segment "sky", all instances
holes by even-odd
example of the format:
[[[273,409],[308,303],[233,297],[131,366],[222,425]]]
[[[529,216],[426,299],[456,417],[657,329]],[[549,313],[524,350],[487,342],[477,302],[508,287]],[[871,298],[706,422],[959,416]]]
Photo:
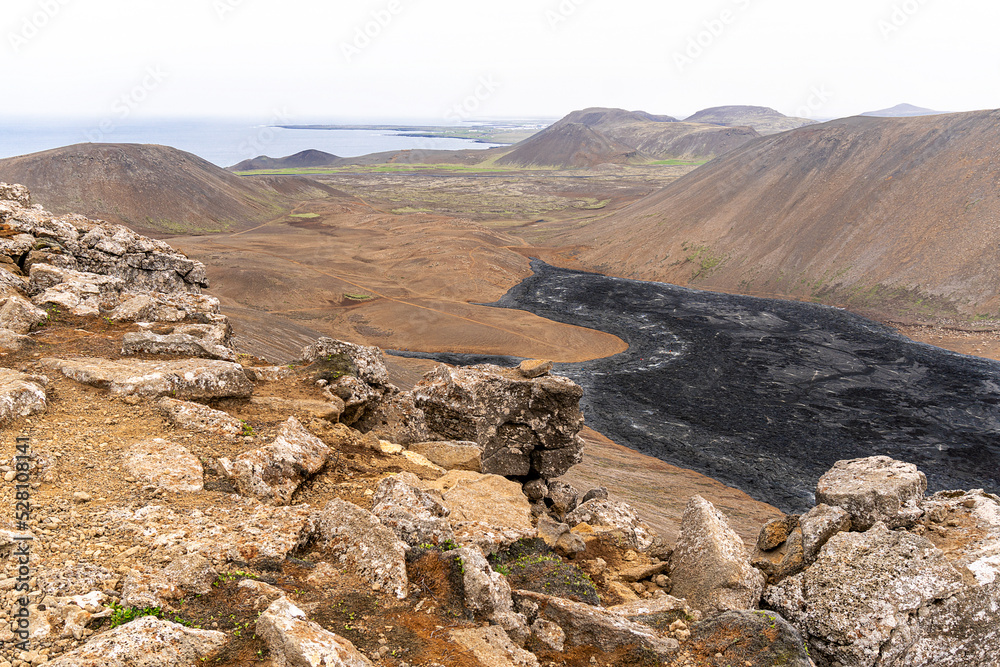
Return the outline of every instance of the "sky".
[[[618,107],[684,117],[706,107],[731,104],[769,105],[788,115],[827,119],[908,103],[948,112],[1000,107],[1000,42],[994,34],[1000,22],[1000,2],[979,0],[691,0],[135,0],[4,0],[0,15],[0,60],[4,75],[3,116],[74,116],[151,118],[169,116],[254,118],[277,123],[419,119],[437,125],[483,118],[560,117],[573,110],[593,106]]]

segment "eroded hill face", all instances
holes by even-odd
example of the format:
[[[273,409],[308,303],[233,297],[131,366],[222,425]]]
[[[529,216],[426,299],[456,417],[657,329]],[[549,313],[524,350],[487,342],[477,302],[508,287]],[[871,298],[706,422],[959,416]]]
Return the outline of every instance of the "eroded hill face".
[[[755,106],[734,105],[717,107],[702,110],[687,118],[685,122],[692,123],[703,123],[726,126],[750,126],[762,135],[768,135],[782,132],[815,123],[815,121],[803,118],[789,117],[771,108]]]
[[[757,141],[712,162],[627,209],[567,235],[564,240],[591,246],[577,258],[588,267],[612,274],[757,295],[811,299],[873,313],[927,319],[951,316],[990,318],[1000,311],[996,271],[1000,253],[997,147],[999,111],[986,111],[906,119],[851,118],[803,128]]]
[[[278,216],[298,201],[337,194],[319,184],[302,179],[269,180],[240,178],[192,154],[165,146],[132,144],[81,144],[17,157],[0,160],[0,180],[26,184],[31,190],[36,201],[55,213],[75,212],[129,226],[140,231],[167,233],[234,231]]]

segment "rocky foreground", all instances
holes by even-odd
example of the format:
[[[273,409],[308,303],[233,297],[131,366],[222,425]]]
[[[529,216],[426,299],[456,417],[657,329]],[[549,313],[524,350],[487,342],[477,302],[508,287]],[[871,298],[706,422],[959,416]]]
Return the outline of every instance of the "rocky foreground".
[[[689,500],[676,544],[666,544],[629,506],[600,489],[576,489],[558,478],[581,459],[581,388],[538,361],[516,368],[439,366],[408,392],[391,385],[380,350],[320,338],[290,367],[276,367],[238,352],[199,263],[122,227],[34,209],[24,188],[0,184],[0,471],[5,481],[0,526],[0,666],[362,665],[467,667],[625,665],[994,665],[1000,602],[1000,498],[978,491],[926,494],[926,479],[913,465],[879,457],[840,462],[819,480],[814,509],[768,523],[749,549],[712,504],[697,495]]]

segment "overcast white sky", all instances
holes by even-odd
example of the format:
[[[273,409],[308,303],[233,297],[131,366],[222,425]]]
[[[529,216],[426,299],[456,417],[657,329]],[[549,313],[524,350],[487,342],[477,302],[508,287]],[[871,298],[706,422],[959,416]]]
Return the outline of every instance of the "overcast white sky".
[[[279,112],[293,122],[420,118],[435,122],[472,117],[558,116],[586,106],[613,106],[683,117],[708,106],[740,103],[771,106],[786,114],[830,118],[906,103],[952,111],[999,107],[1000,3],[989,0],[531,0],[4,0],[0,14],[0,62],[3,66],[4,92],[0,115],[109,115],[118,104],[133,107],[136,117],[225,115],[267,118]]]

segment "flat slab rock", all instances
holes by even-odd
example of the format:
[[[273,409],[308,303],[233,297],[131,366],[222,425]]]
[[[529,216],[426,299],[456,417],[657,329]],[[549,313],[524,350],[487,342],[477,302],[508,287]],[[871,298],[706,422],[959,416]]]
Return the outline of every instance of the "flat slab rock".
[[[176,511],[163,505],[150,505],[133,509],[117,508],[107,514],[108,521],[133,534],[137,545],[148,547],[154,558],[168,557],[174,559],[189,553],[199,553],[218,566],[230,562],[243,562],[258,566],[273,566],[284,561],[288,554],[305,545],[312,535],[312,525],[309,519],[314,509],[306,505],[287,507],[268,506],[251,499],[229,496],[222,500],[216,498],[215,503],[193,511]]]
[[[46,394],[44,388],[48,381],[45,377],[29,375],[5,368],[0,368],[0,424],[4,424],[17,418],[27,416],[45,411],[47,406]]]
[[[201,664],[201,659],[212,654],[228,642],[228,637],[223,632],[191,629],[171,622],[147,616],[94,637],[83,646],[46,664],[52,667],[188,667],[193,664]]]
[[[278,504],[289,504],[300,483],[323,468],[332,451],[318,438],[307,431],[294,417],[290,417],[281,427],[277,436],[273,442],[260,448],[238,455],[233,464],[233,479],[240,493]]]
[[[535,537],[536,531],[532,524],[531,507],[519,484],[501,476],[458,470],[453,470],[436,480],[421,482],[422,488],[427,491],[440,493],[444,507],[448,510],[448,519],[459,542],[474,544],[487,553],[493,553],[500,547],[523,538]]]
[[[135,443],[124,454],[126,468],[130,473],[167,491],[178,493],[203,491],[204,485],[204,471],[200,460],[185,447],[161,438],[154,438]]]
[[[243,435],[245,430],[243,422],[225,412],[211,408],[201,404],[164,397],[157,401],[156,405],[175,426],[189,430],[213,433],[231,439]]]
[[[253,386],[239,364],[224,361],[191,359],[175,361],[113,361],[104,359],[79,357],[66,359],[50,358],[42,359],[41,364],[59,371],[69,378],[85,384],[107,389],[114,394],[139,396],[151,398],[165,396],[181,399],[199,399],[232,397],[245,398],[252,394]]]

